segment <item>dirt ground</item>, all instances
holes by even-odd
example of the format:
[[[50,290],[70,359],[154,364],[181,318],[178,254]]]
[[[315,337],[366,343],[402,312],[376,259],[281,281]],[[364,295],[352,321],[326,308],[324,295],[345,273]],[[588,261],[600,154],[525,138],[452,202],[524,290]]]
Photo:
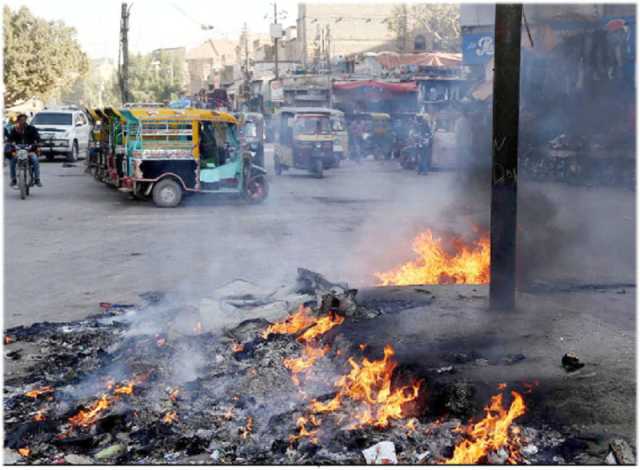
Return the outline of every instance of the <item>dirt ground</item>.
[[[394,344],[400,363],[413,365],[436,381],[468,381],[477,389],[477,403],[486,403],[499,383],[522,387],[523,383],[539,383],[526,398],[528,412],[524,422],[542,423],[569,430],[576,436],[586,436],[597,445],[605,446],[613,436],[620,436],[635,444],[635,310],[628,306],[633,305],[636,293],[635,288],[576,289],[569,292],[551,292],[519,293],[517,311],[498,313],[488,311],[488,289],[483,286],[431,286],[427,287],[392,287],[363,289],[357,299],[366,305],[377,306],[392,312],[374,320],[363,320],[351,330],[352,341],[369,343],[372,352],[380,354],[385,343]],[[563,354],[574,352],[586,366],[569,374],[560,366]],[[434,373],[434,369],[453,365],[456,373],[441,376]],[[470,361],[461,363],[454,358],[456,354],[471,357]],[[509,363],[511,358],[518,358],[517,362]]]
[[[200,298],[235,277],[266,285],[278,285],[293,279],[298,265],[316,271],[334,281],[346,281],[360,289],[359,300],[385,306],[385,314],[374,321],[376,335],[365,335],[366,328],[352,330],[354,340],[366,340],[374,350],[392,341],[401,360],[426,368],[446,365],[451,352],[475,353],[489,361],[488,365],[458,364],[453,378],[466,377],[488,396],[499,382],[519,383],[539,380],[540,386],[529,396],[530,419],[553,419],[555,424],[581,426],[580,433],[618,434],[635,443],[635,289],[604,286],[608,284],[635,284],[635,194],[624,190],[521,183],[524,192],[528,189],[554,203],[553,216],[537,213],[529,219],[526,236],[539,229],[541,235],[532,253],[544,261],[531,278],[546,282],[547,288],[519,292],[517,312],[498,314],[487,312],[487,287],[429,286],[421,291],[411,287],[367,289],[375,283],[374,274],[413,258],[410,241],[425,228],[466,233],[477,220],[488,221],[489,211],[486,197],[460,199],[460,182],[454,173],[435,172],[423,177],[400,169],[398,163],[366,161],[359,165],[348,161],[319,180],[300,172],[270,177],[271,193],[265,204],[250,206],[242,202],[195,195],[175,209],[156,209],[152,203],[135,201],[85,175],[82,161],[72,167],[42,162],[43,185],[26,202],[5,185],[4,203],[5,219],[5,328],[35,322],[81,319],[97,311],[99,301],[134,303],[142,291],[177,291]],[[579,373],[570,376],[559,366],[563,353],[574,352],[587,364]],[[500,362],[508,354],[523,354],[526,359],[508,366]],[[557,286],[577,286],[592,283],[605,287],[557,291]],[[543,204],[532,197],[534,211]]]

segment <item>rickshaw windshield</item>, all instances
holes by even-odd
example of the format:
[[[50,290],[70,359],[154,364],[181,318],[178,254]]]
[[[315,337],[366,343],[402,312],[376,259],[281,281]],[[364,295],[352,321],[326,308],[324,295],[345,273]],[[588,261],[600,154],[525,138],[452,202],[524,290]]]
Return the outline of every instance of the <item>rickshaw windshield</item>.
[[[244,125],[241,130],[241,132],[244,137],[255,138],[258,136],[257,127],[255,122],[249,121],[244,124]]]
[[[330,120],[325,117],[304,117],[296,119],[294,126],[294,134],[314,135],[317,134],[331,134],[331,127]]]
[[[338,132],[344,131],[345,130],[342,122],[339,118],[331,118],[332,127],[333,131]]]

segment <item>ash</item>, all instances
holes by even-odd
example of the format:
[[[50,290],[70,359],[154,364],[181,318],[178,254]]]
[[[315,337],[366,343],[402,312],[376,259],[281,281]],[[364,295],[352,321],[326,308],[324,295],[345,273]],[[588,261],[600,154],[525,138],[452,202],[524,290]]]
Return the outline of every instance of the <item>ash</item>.
[[[343,314],[346,324],[373,318],[380,314],[355,303],[356,292],[344,285],[331,283],[315,273],[300,268],[296,285],[267,291],[240,279],[218,289],[213,297],[194,304],[192,300],[157,294],[143,294],[140,305],[102,304],[104,311],[80,322],[37,324],[5,330],[5,360],[17,364],[5,375],[4,396],[5,441],[5,463],[56,464],[153,464],[170,463],[365,464],[362,451],[380,442],[392,441],[399,464],[440,464],[452,456],[454,448],[464,437],[461,428],[468,419],[451,412],[439,417],[426,407],[416,407],[402,419],[393,420],[387,428],[346,426],[351,410],[346,406],[331,417],[325,415],[314,439],[291,437],[299,434],[298,420],[305,415],[310,399],[325,401],[335,396],[334,379],[348,370],[347,357],[364,357],[361,348],[346,341],[338,326],[322,339],[329,351],[297,385],[282,361],[300,355],[303,347],[292,335],[277,334],[264,338],[260,333],[303,303],[317,313],[332,310]],[[539,425],[537,429],[517,424],[520,448],[519,463],[565,463],[565,458],[557,451],[566,439],[559,433]],[[101,398],[109,404],[85,424],[71,424],[83,412],[88,413]],[[487,454],[486,463],[505,463],[508,456],[503,450]],[[418,377],[424,380],[427,394],[434,378]],[[131,393],[121,391],[129,384]]]

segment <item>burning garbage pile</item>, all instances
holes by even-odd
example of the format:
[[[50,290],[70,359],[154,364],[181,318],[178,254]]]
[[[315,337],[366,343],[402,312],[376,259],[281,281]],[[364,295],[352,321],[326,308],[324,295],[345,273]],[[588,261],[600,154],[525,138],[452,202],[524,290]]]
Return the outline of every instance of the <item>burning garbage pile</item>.
[[[413,251],[418,255],[417,259],[406,263],[395,269],[385,272],[374,273],[380,285],[384,285],[467,284],[488,284],[490,273],[490,242],[488,233],[480,233],[476,229],[476,237],[472,242],[467,242],[457,235],[451,235],[445,240],[440,237],[436,237],[430,229],[415,236],[412,245]]]
[[[127,463],[134,464],[181,463],[357,464],[362,463],[541,463],[562,462],[555,450],[564,440],[556,431],[536,429],[519,424],[526,411],[523,392],[502,385],[476,420],[450,413],[444,416],[429,408],[429,398],[437,387],[437,378],[417,376],[397,361],[393,344],[387,344],[382,351],[373,351],[365,344],[352,344],[341,331],[348,323],[365,329],[378,313],[356,303],[356,290],[329,282],[317,274],[300,269],[296,286],[261,295],[248,293],[257,287],[241,280],[220,289],[215,298],[196,307],[162,295],[145,295],[140,306],[104,304],[105,311],[80,322],[42,323],[6,330],[13,353],[11,361],[26,361],[23,368],[5,376],[5,460],[37,464]],[[213,325],[208,314],[232,309],[236,317],[216,315]]]

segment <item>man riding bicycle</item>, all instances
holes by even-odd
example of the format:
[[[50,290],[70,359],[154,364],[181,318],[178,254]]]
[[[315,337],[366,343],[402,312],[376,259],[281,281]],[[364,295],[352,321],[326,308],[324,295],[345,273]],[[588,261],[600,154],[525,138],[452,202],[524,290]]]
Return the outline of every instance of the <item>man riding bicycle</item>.
[[[32,171],[36,186],[43,187],[40,181],[39,160],[36,153],[37,147],[40,142],[40,137],[36,128],[26,123],[27,117],[25,114],[20,114],[17,118],[16,124],[9,134],[8,139],[8,143],[13,144],[26,145],[30,145],[30,152],[29,156],[31,163]],[[10,158],[10,167],[11,187],[17,186],[16,169],[16,158]]]

